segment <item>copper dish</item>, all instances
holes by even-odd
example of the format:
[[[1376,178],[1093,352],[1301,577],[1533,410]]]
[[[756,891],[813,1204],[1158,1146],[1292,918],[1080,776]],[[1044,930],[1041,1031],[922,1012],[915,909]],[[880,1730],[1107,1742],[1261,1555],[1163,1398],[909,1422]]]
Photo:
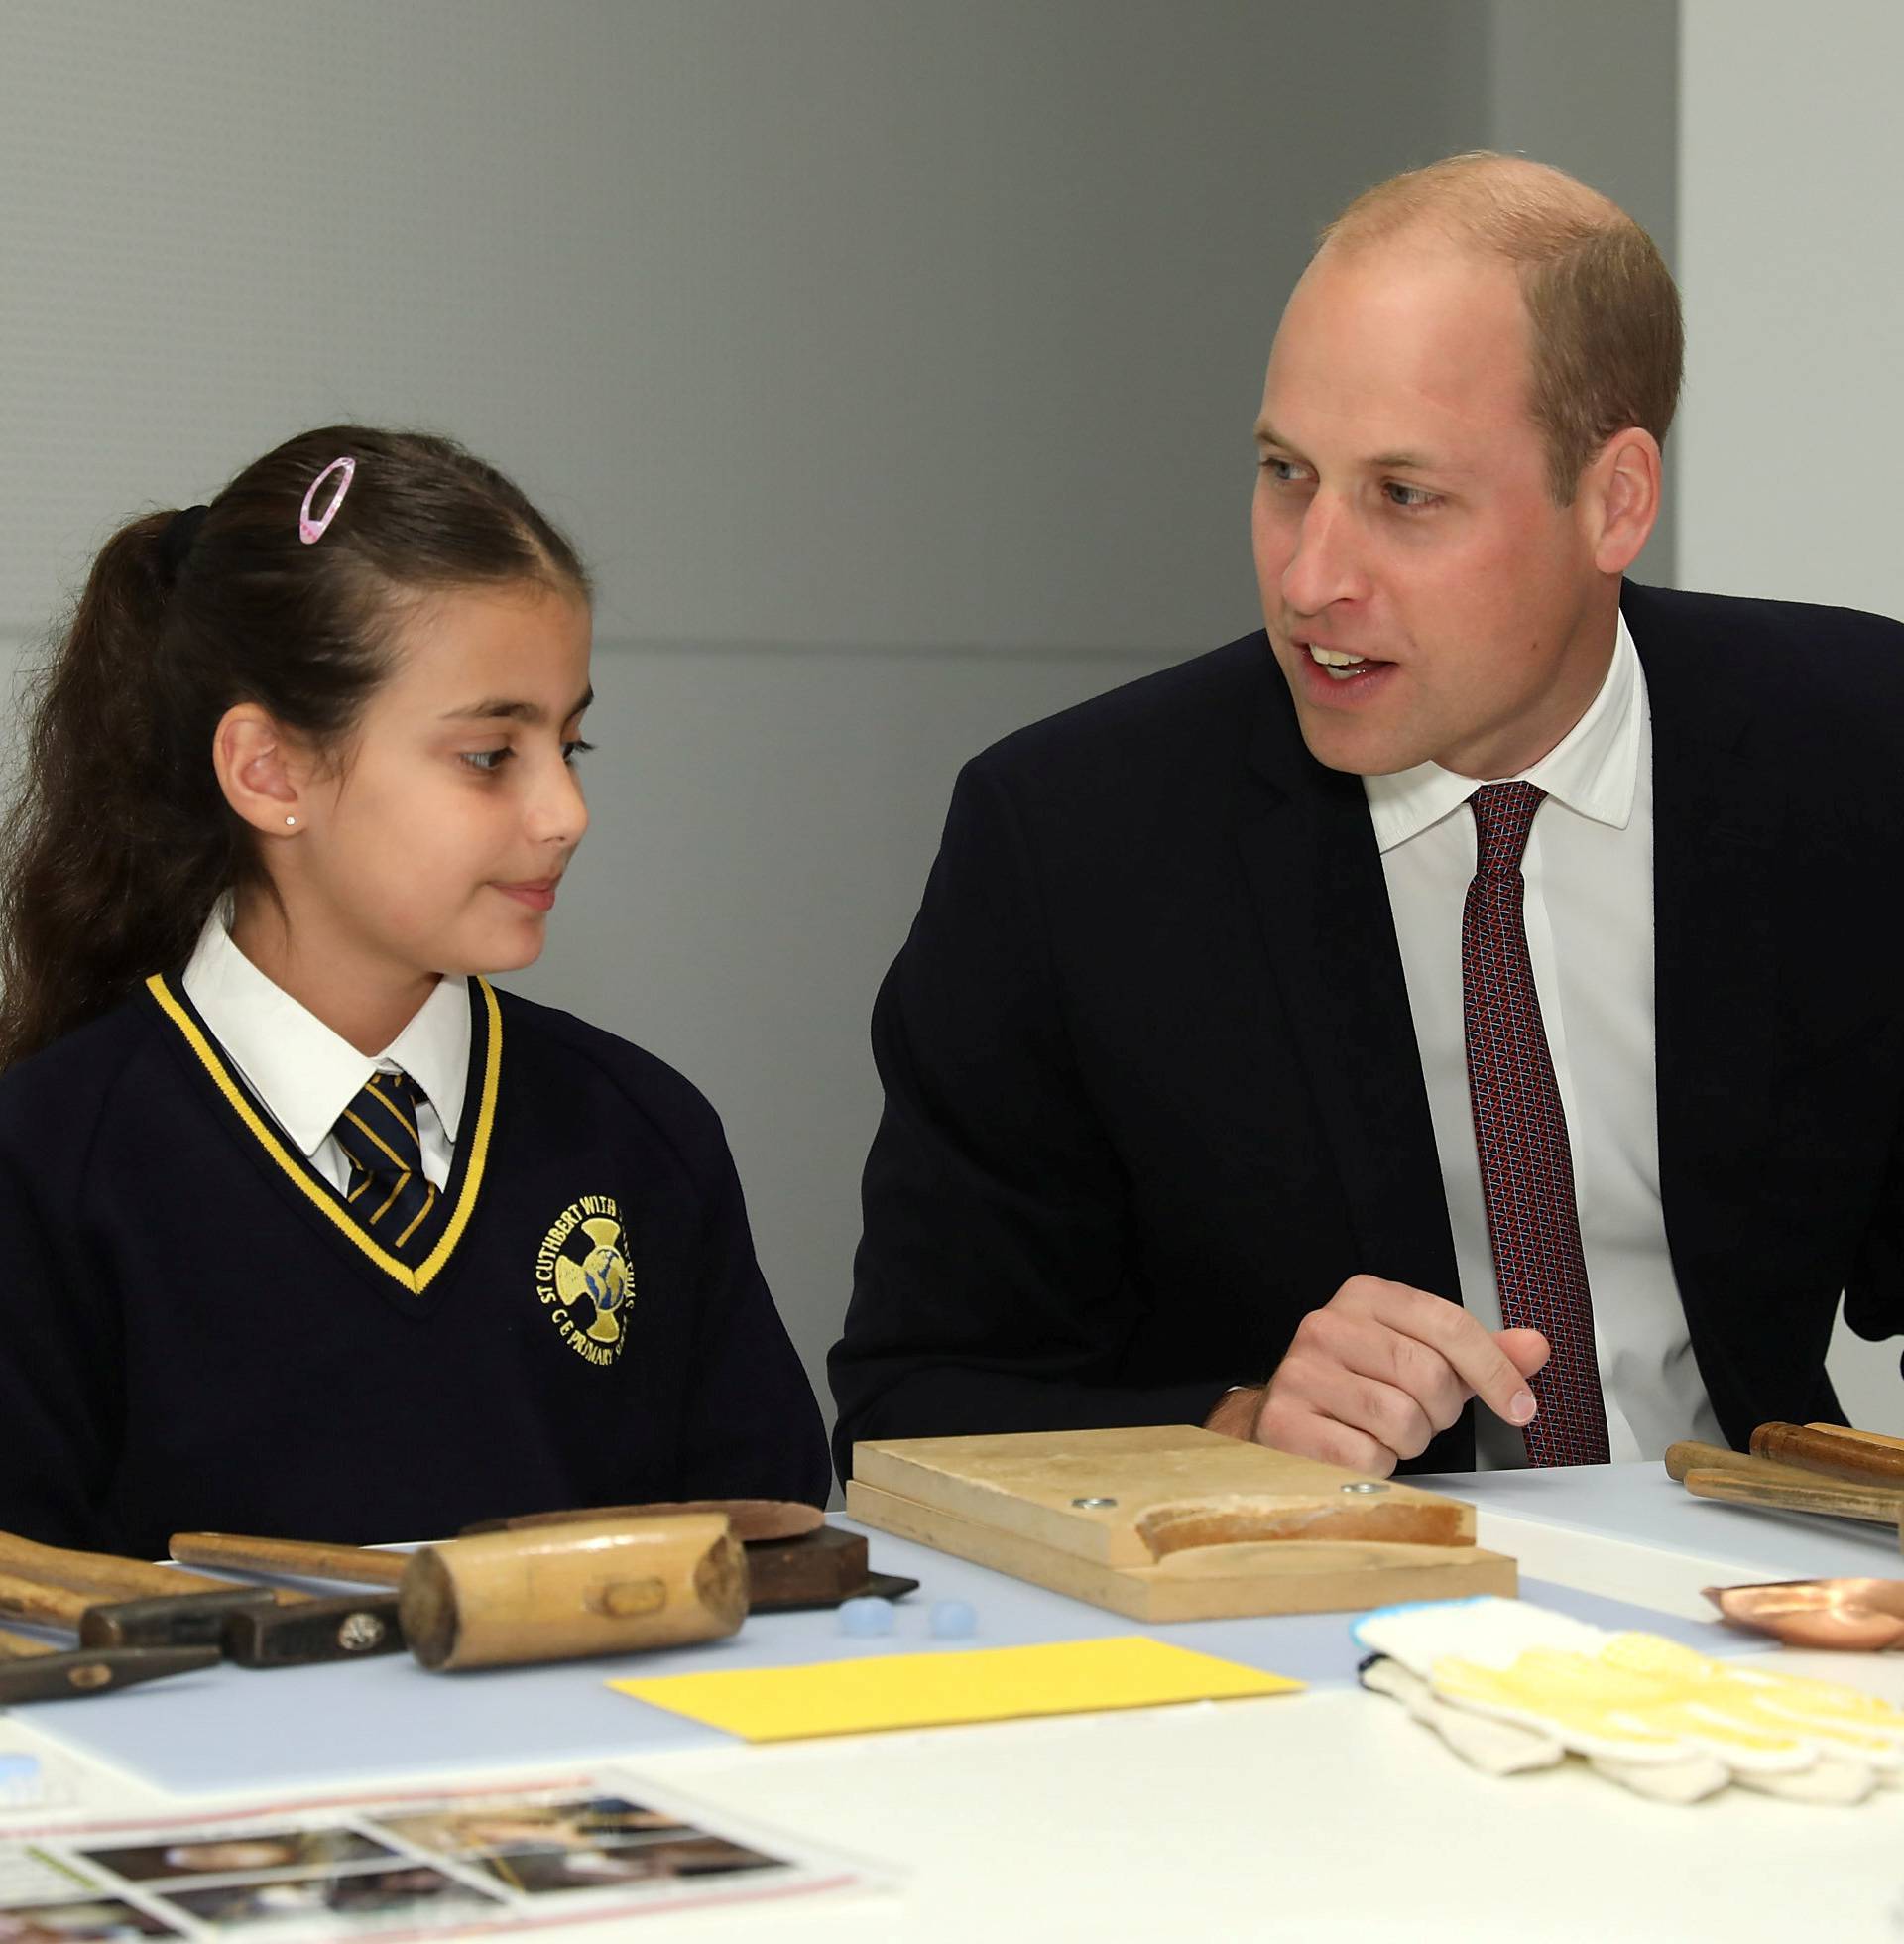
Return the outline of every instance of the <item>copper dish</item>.
[[[1727,1622],[1742,1629],[1766,1634],[1797,1647],[1872,1652],[1904,1644],[1904,1580],[1848,1577],[1787,1581],[1702,1589]]]

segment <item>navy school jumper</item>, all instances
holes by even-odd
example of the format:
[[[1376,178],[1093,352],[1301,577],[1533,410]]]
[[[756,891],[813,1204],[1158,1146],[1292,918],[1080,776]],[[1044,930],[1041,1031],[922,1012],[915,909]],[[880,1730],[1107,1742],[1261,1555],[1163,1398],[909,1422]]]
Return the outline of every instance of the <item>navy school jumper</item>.
[[[0,1526],[44,1542],[159,1557],[174,1530],[207,1529],[354,1542],[443,1537],[471,1520],[565,1507],[733,1495],[825,1501],[830,1477],[817,1405],[756,1264],[739,1182],[715,1112],[687,1081],[655,1058],[596,1028],[471,979],[471,1069],[454,1158],[427,1255],[412,1268],[385,1252],[263,1111],[172,978],[156,978],[134,998],[0,1077]]]

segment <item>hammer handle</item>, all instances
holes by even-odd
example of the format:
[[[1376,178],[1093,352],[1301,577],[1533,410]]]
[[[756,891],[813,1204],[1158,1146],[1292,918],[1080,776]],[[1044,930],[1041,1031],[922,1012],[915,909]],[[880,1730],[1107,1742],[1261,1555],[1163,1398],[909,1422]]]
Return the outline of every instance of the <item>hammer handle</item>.
[[[69,1588],[0,1570],[0,1616],[37,1622],[77,1632],[82,1616],[97,1602],[95,1596]]]
[[[502,1530],[520,1530],[541,1525],[700,1514],[726,1516],[732,1536],[746,1544],[795,1538],[816,1530],[824,1524],[824,1512],[803,1502],[741,1499],[662,1502],[617,1507],[552,1511],[479,1522],[461,1528],[464,1537]]]
[[[180,1533],[172,1535],[170,1547],[172,1558],[190,1564],[392,1587],[401,1586],[410,1555],[406,1553],[381,1551],[349,1545],[215,1533]]]
[[[1815,1422],[1806,1425],[1809,1430],[1829,1431],[1841,1438],[1848,1439],[1858,1443],[1904,1452],[1904,1438],[1867,1430]]]
[[[1750,1436],[1753,1454],[1830,1477],[1860,1484],[1877,1484],[1904,1490],[1904,1448],[1892,1449],[1883,1444],[1845,1434],[1839,1428],[1772,1422],[1759,1425]]]
[[[231,1591],[231,1583],[134,1559],[48,1546],[12,1534],[0,1533],[0,1573],[93,1596],[84,1605],[100,1599],[134,1598]]]
[[[1904,1495],[1875,1489],[1858,1493],[1836,1485],[1808,1488],[1766,1483],[1728,1473],[1696,1469],[1688,1472],[1683,1483],[1695,1496],[1750,1506],[1828,1514],[1891,1526],[1904,1535]]]
[[[1815,1490],[1856,1489],[1798,1466],[1696,1441],[1680,1441],[1669,1446],[1664,1455],[1665,1469],[1671,1478],[1682,1482],[1690,1471],[1715,1472],[1768,1484]]]

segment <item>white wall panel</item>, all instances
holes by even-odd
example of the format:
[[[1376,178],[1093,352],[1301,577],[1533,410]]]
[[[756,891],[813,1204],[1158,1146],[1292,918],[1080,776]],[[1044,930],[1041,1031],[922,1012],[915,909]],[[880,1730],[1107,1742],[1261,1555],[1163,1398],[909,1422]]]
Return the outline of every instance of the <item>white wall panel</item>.
[[[1891,0],[1820,0],[1798,12],[1773,0],[1683,0],[1679,262],[1689,329],[1689,378],[1680,438],[1680,584],[1717,591],[1860,607],[1904,618],[1904,552],[1896,537],[1894,453],[1904,422],[1904,126],[1896,96],[1904,65],[1904,11]],[[1830,1366],[1851,1421],[1904,1432],[1898,1342],[1868,1345],[1840,1327]]]

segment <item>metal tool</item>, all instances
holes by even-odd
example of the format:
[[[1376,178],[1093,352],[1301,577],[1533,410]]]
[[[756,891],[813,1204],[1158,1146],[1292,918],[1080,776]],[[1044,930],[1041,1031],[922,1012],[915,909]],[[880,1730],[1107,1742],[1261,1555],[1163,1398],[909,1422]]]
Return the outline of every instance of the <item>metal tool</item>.
[[[33,1578],[15,1569],[12,1548],[0,1545],[0,1613],[77,1632],[82,1646],[97,1648],[141,1646],[211,1646],[242,1666],[301,1665],[396,1650],[403,1645],[394,1596],[356,1595],[317,1600],[98,1555],[69,1555],[66,1565],[36,1561],[42,1572],[61,1571],[64,1579]]]
[[[61,1650],[28,1637],[0,1630],[0,1707],[28,1702],[84,1697],[216,1664],[221,1656],[217,1646],[145,1646],[99,1649]]]

